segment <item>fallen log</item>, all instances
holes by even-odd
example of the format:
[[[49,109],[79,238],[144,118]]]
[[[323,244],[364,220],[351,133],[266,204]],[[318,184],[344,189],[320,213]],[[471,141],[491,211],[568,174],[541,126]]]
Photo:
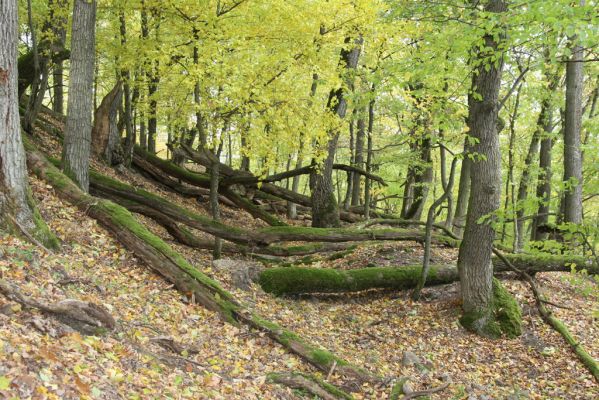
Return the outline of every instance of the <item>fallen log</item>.
[[[167,174],[162,171],[146,160],[134,154],[132,165],[143,175],[157,183],[168,188],[185,197],[199,198],[208,197],[210,192],[209,189],[196,186],[187,186],[172,178]],[[232,201],[221,195],[219,197],[219,202],[229,207],[235,207],[235,205]]]
[[[353,365],[322,348],[313,344],[290,331],[248,310],[216,282],[195,268],[159,238],[151,233],[132,216],[126,209],[107,200],[99,199],[83,192],[67,177],[49,162],[29,141],[25,139],[28,165],[35,174],[52,186],[59,196],[83,211],[111,232],[118,241],[149,267],[175,285],[179,291],[194,298],[197,303],[220,314],[225,320],[233,324],[244,324],[266,333],[269,337],[321,370],[327,372],[335,365],[339,374],[351,383],[380,382],[380,378],[370,372]]]
[[[423,242],[425,234],[419,230],[395,229],[371,230],[360,230],[340,228],[320,228],[289,226],[279,226],[262,228],[255,231],[250,231],[240,228],[229,226],[193,212],[170,202],[155,194],[136,188],[93,171],[90,171],[90,190],[96,194],[118,202],[122,199],[139,203],[155,209],[173,219],[191,227],[232,242],[249,246],[267,246],[274,243],[295,241],[314,242],[349,242],[379,240],[406,241]],[[439,234],[433,234],[432,243],[453,247],[459,246],[459,241]],[[121,204],[126,206],[126,202]]]
[[[223,182],[238,177],[241,179],[246,179],[250,181],[247,185],[253,188],[286,201],[289,201],[302,206],[311,208],[312,204],[310,197],[297,193],[293,191],[273,184],[268,182],[263,182],[258,188],[259,179],[252,174],[246,171],[237,171],[225,164],[219,163],[219,170],[223,176]],[[207,152],[198,152],[192,149],[188,146],[184,145],[184,150],[188,158],[201,165],[207,168],[211,166],[213,156]],[[340,211],[340,218],[344,221],[354,223],[362,219],[355,213],[344,211]]]
[[[368,230],[361,230],[346,228],[318,228],[298,226],[289,226],[287,227],[268,227],[259,229],[258,233],[266,235],[270,243],[290,241],[321,242],[346,242],[369,241],[379,240],[386,241],[412,241],[423,243],[425,238],[423,230],[407,229],[390,229]],[[431,236],[432,243],[452,247],[458,247],[461,241],[439,234],[433,233]]]
[[[135,188],[90,170],[90,190],[92,194],[108,198],[120,204],[125,207],[131,206],[132,202],[146,206],[158,211],[174,220],[212,235],[232,242],[252,246],[265,246],[269,244],[268,238],[263,235],[257,235],[253,237],[251,232],[243,229],[229,226],[193,212],[172,203],[159,196],[153,194],[142,189]]]
[[[335,293],[356,292],[374,289],[387,289],[402,290],[414,288],[419,279],[422,269],[421,265],[410,265],[398,267],[377,267],[348,270],[342,270],[322,268],[286,267],[268,268],[259,275],[258,282],[265,291],[277,295],[293,295],[315,293]],[[517,254],[519,255],[505,255],[506,259],[521,270],[529,273],[546,272],[570,272],[573,264],[581,268],[586,268],[589,273],[599,273],[599,265],[587,262],[584,257],[570,256],[549,256],[539,257]],[[451,283],[459,280],[458,268],[453,265],[432,265],[425,286],[430,286]],[[511,271],[510,267],[501,258],[493,257],[494,273]]]
[[[204,188],[210,188],[210,179],[208,175],[192,172],[167,160],[164,160],[146,151],[135,145],[134,150],[133,165],[149,174],[153,174],[150,169],[146,169],[148,163],[152,165],[167,174],[190,184]],[[223,196],[236,206],[250,213],[253,217],[261,219],[273,226],[285,226],[286,224],[279,219],[254,204],[249,200],[242,197],[226,187],[222,186],[219,190]]]

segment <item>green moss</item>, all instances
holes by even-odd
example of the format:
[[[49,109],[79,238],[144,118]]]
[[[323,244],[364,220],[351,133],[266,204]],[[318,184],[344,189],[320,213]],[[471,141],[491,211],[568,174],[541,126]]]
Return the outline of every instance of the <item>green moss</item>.
[[[493,277],[493,310],[495,318],[498,322],[502,333],[510,338],[514,338],[520,336],[522,332],[522,319],[521,308],[516,300],[503,286],[500,281]]]
[[[52,250],[56,250],[60,248],[60,243],[58,239],[50,229],[44,220],[39,212],[39,210],[34,201],[33,196],[30,189],[28,187],[27,196],[27,200],[28,204],[32,210],[33,214],[33,221],[35,225],[35,231],[31,232],[34,237],[43,244],[47,248]]]
[[[278,295],[290,295],[306,293],[329,293],[354,292],[372,289],[406,289],[414,287],[420,276],[421,266],[403,266],[401,267],[378,267],[350,270],[341,270],[322,268],[306,268],[302,267],[272,268],[267,269],[260,274],[259,283],[264,291]],[[427,283],[438,284],[451,282],[456,278],[450,275],[438,274],[438,266],[431,266]]]
[[[310,358],[316,363],[320,365],[328,367],[334,365],[332,364],[336,362],[338,366],[349,365],[346,361],[340,359],[333,354],[326,350],[320,349],[315,349],[310,352]]]
[[[92,185],[114,189],[123,192],[128,192],[141,197],[150,203],[152,207],[162,209],[163,211],[170,210],[187,218],[192,221],[198,222],[204,226],[236,233],[243,234],[249,233],[242,229],[225,225],[210,218],[200,215],[170,202],[157,195],[142,189],[136,188],[124,183],[93,171],[90,171],[90,180]]]
[[[504,335],[510,338],[518,337],[521,333],[522,329],[521,325],[522,321],[521,310],[519,305],[515,299],[502,285],[499,280],[493,277],[493,292],[490,309],[464,313],[460,320],[460,322],[465,328],[483,336],[491,338],[498,338]]]

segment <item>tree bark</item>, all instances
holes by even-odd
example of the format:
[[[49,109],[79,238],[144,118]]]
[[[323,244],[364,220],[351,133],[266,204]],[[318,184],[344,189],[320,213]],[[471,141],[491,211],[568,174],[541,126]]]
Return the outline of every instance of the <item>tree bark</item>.
[[[103,158],[109,166],[120,164],[125,161],[125,156],[124,151],[121,145],[120,131],[118,127],[117,116],[118,110],[122,102],[123,88],[123,83],[119,80],[112,90],[105,96],[100,105],[94,114],[94,123],[91,134],[92,144],[92,153],[99,157]]]
[[[68,108],[62,159],[63,169],[66,175],[70,177],[87,193],[89,186],[89,166],[91,135],[92,126],[93,92],[95,49],[95,35],[96,1],[75,0],[73,11],[73,30],[71,44],[71,67],[69,84]]]
[[[372,98],[369,103],[368,110],[368,118],[367,141],[367,153],[365,169],[367,173],[372,173],[373,153],[373,136],[374,118],[375,96],[375,86],[373,83],[371,90]],[[367,176],[365,180],[364,199],[364,216],[367,221],[370,218],[371,208],[371,179]]]
[[[364,116],[358,115],[355,145],[355,153],[354,166],[360,169],[364,169],[364,141],[366,134],[366,125]],[[353,182],[351,204],[353,206],[359,206],[361,201],[361,195],[362,191],[361,182],[361,174],[353,173]]]
[[[34,201],[28,186],[26,162],[26,156],[22,140],[19,113],[17,45],[18,47],[18,4],[16,0],[0,1],[0,69],[0,227],[18,235],[22,234],[30,240],[47,248],[57,249],[59,244],[55,236],[51,233],[35,207]]]
[[[28,193],[26,159],[21,137],[17,83],[18,68],[17,63],[18,21],[18,5],[16,1],[1,1],[0,6],[0,57],[0,218],[1,226],[11,228],[16,234],[19,230],[19,225],[28,231],[34,231],[33,210],[29,207],[27,199]]]
[[[583,47],[577,44],[573,44],[571,57],[566,67],[566,92],[564,138],[564,184],[566,185],[564,193],[564,222],[578,224],[582,223],[582,166],[581,143],[582,103],[583,77]],[[571,38],[572,43],[577,38]]]
[[[63,60],[59,58],[54,60],[53,77],[53,93],[52,110],[59,114],[64,114],[64,75]],[[59,16],[53,15],[52,20],[52,25],[58,42],[63,49],[65,47],[66,39],[66,31],[68,22],[67,18]],[[49,5],[52,9],[63,9],[68,7],[68,0],[50,0]]]
[[[465,225],[468,206],[468,201],[470,196],[471,180],[471,161],[469,157],[469,152],[468,139],[466,139],[464,145],[463,158],[461,167],[458,194],[453,222],[453,233],[461,237],[463,234]]]
[[[469,96],[469,108],[468,119],[469,135],[478,140],[472,147],[472,151],[476,156],[471,173],[471,189],[465,231],[459,252],[458,261],[464,314],[461,320],[465,327],[481,335],[495,336],[494,328],[495,318],[493,314],[493,273],[491,257],[495,232],[489,220],[491,214],[495,212],[500,205],[501,195],[501,161],[499,141],[497,130],[498,100],[503,64],[503,58],[498,42],[494,37],[498,32],[488,33],[483,37],[486,52],[477,54],[478,66],[474,72],[472,83],[472,89],[478,96]],[[486,12],[501,13],[506,11],[508,5],[502,0],[489,0],[484,7]],[[491,57],[498,57],[498,62],[491,61]]]

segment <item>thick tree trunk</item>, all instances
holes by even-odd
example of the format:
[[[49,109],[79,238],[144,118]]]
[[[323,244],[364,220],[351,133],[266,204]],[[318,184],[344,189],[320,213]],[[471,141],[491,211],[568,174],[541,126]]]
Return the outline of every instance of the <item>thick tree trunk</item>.
[[[73,30],[71,44],[71,69],[70,73],[67,117],[62,158],[64,173],[75,181],[87,193],[89,186],[89,166],[91,135],[92,126],[93,92],[95,49],[95,35],[96,1],[75,0],[73,12]]]
[[[27,172],[25,163],[26,159],[21,137],[21,132],[19,114],[19,101],[17,87],[17,77],[18,73],[17,60],[18,26],[18,6],[16,0],[0,2],[0,52],[0,222],[2,227],[12,227],[13,231],[18,232],[20,225],[29,232],[34,230],[33,213],[27,202]]]
[[[572,47],[572,55],[566,67],[566,92],[564,138],[564,182],[566,186],[564,193],[564,222],[568,222],[578,224],[582,223],[582,166],[581,143],[582,103],[583,77],[583,47],[575,43]]]
[[[13,233],[25,235],[29,240],[40,243],[48,248],[58,248],[58,241],[51,233],[35,208],[31,194],[29,190],[27,180],[26,157],[22,141],[19,113],[17,43],[18,45],[18,6],[17,1],[8,0],[0,2],[0,69],[0,226],[4,229],[9,228]]]
[[[326,146],[327,152],[327,156],[318,172],[313,172],[310,176],[310,182],[312,209],[312,227],[336,227],[340,225],[338,204],[333,189],[333,185],[332,172],[339,134],[336,130],[329,133],[329,140]],[[343,88],[338,88],[330,93],[327,106],[331,112],[335,114],[340,118],[344,118],[347,110],[347,101],[345,97]],[[363,40],[361,36],[354,40],[355,46],[350,50],[342,50],[341,55],[341,60],[345,69],[350,70],[355,69],[357,66]],[[346,41],[348,44],[351,39],[347,37]]]
[[[500,335],[502,326],[498,325],[494,313],[494,297],[493,272],[491,257],[495,232],[488,217],[500,207],[501,191],[501,161],[499,141],[497,130],[498,100],[503,64],[503,58],[498,49],[499,45],[495,38],[498,32],[486,34],[484,38],[486,51],[477,55],[480,64],[475,71],[472,82],[472,89],[480,96],[469,96],[469,109],[468,120],[469,134],[478,142],[471,147],[477,158],[473,163],[471,171],[471,189],[465,231],[459,252],[458,263],[464,314],[461,320],[465,327],[481,335],[490,336]],[[484,9],[489,12],[501,13],[506,11],[508,5],[502,0],[489,0]],[[497,63],[491,60],[498,56]]]

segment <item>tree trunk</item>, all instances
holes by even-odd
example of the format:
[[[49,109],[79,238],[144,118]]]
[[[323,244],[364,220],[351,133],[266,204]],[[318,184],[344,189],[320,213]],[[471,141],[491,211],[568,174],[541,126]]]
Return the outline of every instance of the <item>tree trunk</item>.
[[[60,115],[64,114],[64,88],[63,65],[63,60],[59,57],[54,59],[53,78],[53,93],[52,110]],[[65,47],[66,39],[66,32],[68,21],[68,19],[63,17],[58,12],[57,14],[53,12],[51,23],[56,37],[56,41],[62,49]],[[50,0],[49,3],[51,10],[58,9],[64,9],[68,7],[68,0]]]
[[[105,96],[100,105],[94,114],[94,123],[91,136],[92,142],[92,153],[105,160],[109,166],[120,164],[125,161],[123,149],[121,145],[120,134],[117,121],[117,116],[118,110],[122,102],[123,86],[122,82],[118,81],[114,88]]]
[[[8,0],[0,2],[0,63],[0,225],[3,229],[7,227],[15,234],[23,234],[31,240],[40,242],[47,247],[58,248],[58,243],[56,239],[50,232],[39,214],[34,208],[33,199],[29,191],[27,179],[26,157],[22,141],[19,113],[17,43],[18,45],[18,6],[17,1]]]
[[[214,221],[218,222],[220,221],[219,196],[219,162],[213,162],[210,172],[210,205],[211,215]],[[215,237],[214,247],[213,252],[213,259],[220,259],[221,255],[222,243],[220,237]],[[216,155],[218,156],[220,153],[220,148]]]
[[[501,193],[501,161],[499,141],[497,130],[498,100],[504,58],[498,52],[499,44],[494,38],[498,32],[484,34],[485,52],[476,54],[480,63],[472,78],[472,90],[478,93],[478,96],[469,96],[469,110],[468,119],[469,135],[476,139],[477,143],[472,146],[472,151],[476,156],[471,173],[471,190],[464,236],[459,251],[458,262],[464,313],[460,321],[465,327],[481,335],[495,337],[501,334],[502,325],[498,324],[494,310],[494,297],[493,272],[491,257],[495,232],[488,218],[500,207]],[[489,0],[484,7],[487,12],[501,13],[506,11],[508,5],[502,0]],[[496,62],[491,61],[491,57],[496,57],[500,59]]]
[[[375,97],[374,99],[375,87],[373,83],[371,91],[373,95],[373,99],[369,102],[368,113],[368,120],[367,143],[367,151],[366,164],[365,168],[367,173],[372,173],[373,149],[373,139],[374,113]],[[364,201],[364,216],[367,221],[370,217],[371,209],[371,179],[368,177],[365,178]]]
[[[430,138],[426,137],[418,140],[413,148],[419,155],[418,165],[412,165],[408,167],[408,172],[406,180],[406,187],[404,191],[404,203],[402,209],[402,219],[413,219],[420,220],[433,178],[431,143]]]
[[[357,130],[355,144],[355,153],[354,166],[361,169],[364,169],[364,141],[366,134],[366,124],[363,116],[359,114],[357,122]],[[353,182],[351,204],[353,206],[359,206],[361,201],[361,195],[362,191],[361,184],[361,175],[354,173],[353,176]]]
[[[122,119],[124,123],[126,134],[124,153],[124,163],[128,168],[131,164],[133,155],[133,148],[136,142],[136,137],[133,122],[133,102],[130,83],[131,79],[131,73],[129,69],[122,69],[120,73],[123,84],[123,91],[124,107],[122,111]],[[121,47],[125,48],[127,41],[126,18],[123,10],[119,14]]]
[[[89,164],[92,122],[94,69],[95,51],[95,35],[96,1],[75,0],[73,11],[73,30],[71,44],[71,67],[69,84],[68,108],[62,159],[64,172],[70,177],[87,193],[89,186]]]
[[[312,206],[312,227],[336,227],[340,225],[338,204],[333,189],[332,169],[334,161],[339,134],[336,130],[329,133],[329,140],[326,147],[327,151],[327,156],[323,164],[318,172],[313,172],[310,176],[310,182]],[[330,92],[327,108],[340,118],[344,118],[347,110],[347,101],[344,95],[344,89],[341,87]],[[342,50],[341,55],[341,60],[346,70],[351,70],[357,67],[363,41],[361,36],[354,40],[355,46],[350,50]],[[351,38],[346,38],[346,43],[350,42]]]
[[[514,148],[516,137],[516,123],[518,116],[518,112],[520,100],[520,95],[522,87],[522,82],[517,86],[514,107],[512,112],[510,115],[510,135],[508,153],[508,171],[505,189],[505,202],[504,215],[507,216],[511,204],[512,210],[516,209],[515,195],[514,160]],[[518,218],[516,216],[513,227],[513,244],[515,253],[519,251],[518,245],[522,236],[519,230]],[[504,241],[507,226],[507,222],[505,220],[502,225],[502,230],[501,241]]]
[[[470,196],[471,180],[471,161],[469,157],[469,152],[468,139],[465,139],[462,163],[460,174],[460,180],[459,184],[458,195],[453,222],[453,233],[461,237],[463,233],[465,225],[468,206],[468,201]]]
[[[583,47],[575,43],[572,47],[572,55],[566,67],[566,93],[564,139],[564,184],[566,185],[564,195],[564,222],[578,224],[582,223],[582,167],[581,144],[582,102],[583,78]],[[576,37],[570,40],[575,41]]]
[[[349,143],[350,161],[350,165],[354,166],[355,158],[354,145],[355,139],[354,130],[355,116],[356,112],[355,109],[352,113],[352,117],[349,123]],[[348,171],[346,179],[346,187],[345,196],[343,202],[343,210],[348,211],[351,205],[351,199],[353,184],[353,173]],[[341,199],[340,186],[340,181],[337,173],[337,178],[338,198]]]

